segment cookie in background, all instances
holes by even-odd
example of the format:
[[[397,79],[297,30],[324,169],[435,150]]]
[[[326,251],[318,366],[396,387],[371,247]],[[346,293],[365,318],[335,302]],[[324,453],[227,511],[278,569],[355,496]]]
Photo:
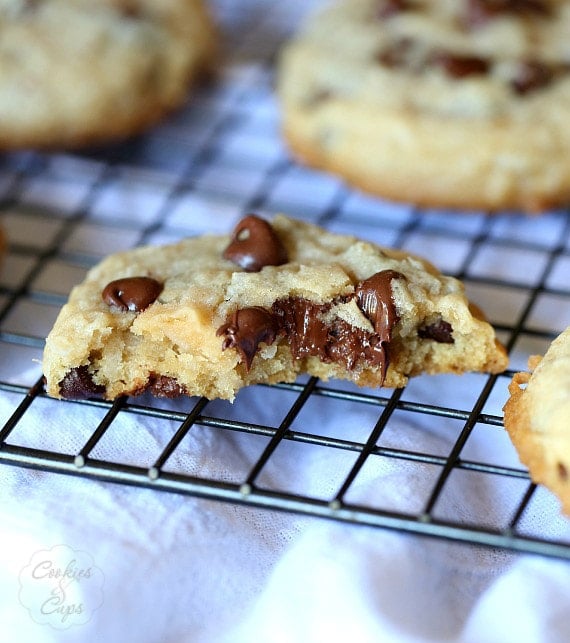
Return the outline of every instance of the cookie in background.
[[[570,117],[570,1],[542,0],[527,2],[484,0],[339,0],[311,18],[281,53],[278,72],[278,94],[282,106],[282,131],[294,155],[306,164],[338,174],[350,184],[381,197],[430,207],[496,211],[508,209],[535,213],[570,202],[570,130],[566,125]]]
[[[212,66],[215,56],[215,30],[202,0],[37,0],[0,0],[0,150],[29,149],[64,149],[116,142],[144,131],[186,100],[192,83]]]
[[[544,485],[558,496],[562,504],[563,512],[570,517],[570,326],[552,342],[544,357],[534,356],[529,359],[529,372],[522,372],[515,374],[509,387],[510,397],[504,409],[504,423],[521,461],[528,469],[533,482]]]

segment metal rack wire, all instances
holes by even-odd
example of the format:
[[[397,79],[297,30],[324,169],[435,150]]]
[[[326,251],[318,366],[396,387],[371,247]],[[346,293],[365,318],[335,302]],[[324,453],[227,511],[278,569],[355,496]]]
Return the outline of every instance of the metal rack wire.
[[[450,271],[483,296],[513,300],[509,317],[492,319],[511,352],[523,338],[529,345],[545,347],[556,334],[556,329],[533,320],[538,302],[548,298],[570,311],[570,291],[560,275],[570,264],[570,221],[565,213],[551,214],[547,235],[535,234],[537,223],[512,216],[490,217],[480,213],[450,221],[435,214],[369,200],[348,190],[341,182],[296,166],[279,143],[276,109],[272,101],[272,57],[299,14],[282,8],[281,13],[253,10],[240,16],[242,37],[227,41],[227,61],[220,83],[201,90],[189,106],[147,135],[124,145],[77,155],[45,155],[26,153],[5,156],[0,167],[0,219],[11,234],[8,259],[0,285],[0,392],[14,400],[11,412],[0,420],[0,463],[254,506],[468,543],[570,559],[570,539],[552,538],[527,528],[524,518],[536,510],[537,489],[519,465],[470,456],[468,445],[474,432],[485,432],[487,441],[505,439],[499,405],[513,370],[498,376],[473,376],[469,403],[456,400],[449,390],[426,396],[412,386],[396,391],[367,391],[308,378],[287,385],[251,387],[248,396],[266,396],[270,390],[278,410],[269,422],[248,417],[247,409],[229,413],[229,406],[193,398],[180,405],[163,403],[146,397],[104,401],[59,402],[46,398],[39,366],[15,373],[15,365],[41,358],[44,338],[71,285],[106,252],[142,243],[157,243],[218,227],[225,232],[240,213],[285,211],[342,231],[373,221],[381,241],[412,250],[420,238],[424,248],[452,247],[459,248]],[[332,482],[328,497],[265,482],[264,474],[283,444],[351,455],[350,466]],[[168,468],[183,443],[198,427],[214,431],[218,437],[232,433],[251,441],[262,437],[262,449],[246,471],[206,475],[200,471]],[[371,463],[381,461],[419,468],[423,491],[413,509],[360,501],[353,492],[360,474]],[[52,404],[64,425],[66,409],[78,407],[94,412],[89,434],[79,447],[66,450],[18,440],[18,431],[38,403]],[[175,426],[151,462],[114,461],[97,452],[100,445],[127,415]],[[516,499],[491,525],[467,502],[455,513],[442,515],[437,508],[458,475],[474,475],[485,481],[492,498],[496,484],[505,481],[516,486]],[[316,399],[326,409],[366,408],[375,421],[357,434],[334,435],[302,421],[303,410]],[[398,439],[399,427],[417,418],[435,427],[440,421],[455,427],[445,449],[415,448]],[[493,253],[525,253],[538,258],[530,276],[477,269]],[[215,209],[215,217],[184,217],[185,208]],[[232,22],[231,4],[217,3],[222,21]],[[507,220],[531,231],[518,236],[509,232]],[[311,188],[318,182],[318,199]]]

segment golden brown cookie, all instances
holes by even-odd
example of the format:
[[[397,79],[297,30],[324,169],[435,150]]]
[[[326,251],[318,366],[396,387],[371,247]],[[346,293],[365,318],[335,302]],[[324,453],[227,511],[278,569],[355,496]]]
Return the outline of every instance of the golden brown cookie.
[[[504,422],[507,430],[523,464],[528,467],[532,480],[547,487],[557,495],[561,501],[563,511],[570,516],[570,326],[554,340],[544,357],[534,356],[529,361],[530,372],[516,373],[509,387],[510,398],[504,408]]]
[[[239,389],[252,383],[293,382],[301,371],[323,378],[343,378],[364,386],[401,387],[410,376],[422,373],[500,372],[506,367],[507,358],[491,326],[469,307],[461,282],[441,274],[424,260],[349,237],[333,234],[313,225],[278,215],[271,224],[251,214],[239,223],[231,236],[202,236],[160,248],[143,247],[109,257],[90,271],[84,282],[73,290],[46,341],[43,363],[47,391],[50,396],[68,398],[99,396],[111,399],[121,395],[135,395],[148,390],[157,395],[201,395],[211,398],[233,399]]]
[[[201,0],[0,0],[0,150],[20,148],[67,148],[114,141],[140,132],[183,103],[193,79],[212,64],[215,37],[211,21]]]
[[[570,131],[566,124],[570,116],[570,54],[567,47],[570,30],[570,2],[553,0],[340,0],[315,16],[285,48],[279,62],[278,91],[282,108],[284,135],[296,157],[310,165],[339,174],[351,184],[383,197],[428,206],[490,210],[513,209],[535,212],[570,202]]]

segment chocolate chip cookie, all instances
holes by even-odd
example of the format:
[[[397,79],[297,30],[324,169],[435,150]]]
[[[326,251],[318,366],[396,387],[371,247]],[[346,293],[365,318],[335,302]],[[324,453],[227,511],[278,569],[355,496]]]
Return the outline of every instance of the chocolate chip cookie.
[[[200,0],[36,0],[0,0],[0,150],[23,148],[69,148],[118,140],[140,132],[183,103],[197,74],[212,64],[215,38],[213,26]]]
[[[364,386],[403,387],[410,375],[472,371],[500,372],[508,362],[491,326],[468,304],[460,281],[442,275],[426,261],[346,236],[336,235],[310,224],[278,215],[272,223],[251,214],[239,223],[231,236],[202,236],[160,248],[143,247],[109,257],[90,271],[84,282],[73,290],[46,341],[43,363],[48,395],[60,398],[103,397],[107,399],[149,391],[160,396],[197,395],[232,400],[239,389],[252,383],[293,382],[301,371],[323,378],[343,378]]]
[[[547,487],[557,495],[561,501],[563,511],[570,517],[570,326],[554,340],[544,357],[534,356],[529,360],[529,372],[516,373],[509,387],[510,397],[504,409],[504,423],[522,463],[528,467],[532,480]]]
[[[6,240],[6,236],[2,228],[0,226],[0,268],[1,270],[2,263],[6,249],[7,242]]]
[[[541,211],[570,202],[570,131],[566,125],[570,115],[570,2],[557,0],[343,0],[317,14],[285,48],[280,57],[278,91],[282,107],[284,135],[296,157],[310,165],[337,173],[354,185],[382,197],[429,206],[465,209]]]

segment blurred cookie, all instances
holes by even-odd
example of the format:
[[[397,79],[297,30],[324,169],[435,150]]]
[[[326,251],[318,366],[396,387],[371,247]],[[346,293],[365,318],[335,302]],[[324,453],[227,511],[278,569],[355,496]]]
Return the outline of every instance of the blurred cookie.
[[[108,399],[148,391],[160,396],[195,395],[233,399],[237,391],[248,384],[294,381],[301,371],[325,379],[342,378],[363,386],[403,387],[409,376],[425,373],[500,372],[507,366],[506,352],[497,342],[493,328],[468,304],[462,284],[417,258],[345,236],[332,234],[314,225],[280,216],[271,223],[252,215],[239,222],[232,236],[202,236],[160,248],[146,247],[111,256],[89,272],[84,282],[73,290],[46,341],[43,363],[48,395],[66,398],[101,396]]]
[[[554,340],[543,358],[534,355],[529,361],[530,372],[516,373],[509,387],[510,397],[504,409],[504,422],[507,430],[523,464],[528,467],[532,480],[547,487],[559,497],[564,512],[570,516],[570,326]]]
[[[0,150],[23,148],[69,148],[116,141],[140,132],[183,103],[193,80],[212,63],[214,51],[214,30],[201,0],[0,0]]]
[[[337,173],[353,185],[380,196],[427,206],[487,210],[516,209],[535,212],[570,202],[570,45],[570,1],[554,0],[341,0],[311,19],[280,55],[278,90],[282,106],[284,135],[297,157],[312,166]]]
[[[1,226],[0,229],[0,269],[3,261],[7,243],[5,234],[2,228]]]

